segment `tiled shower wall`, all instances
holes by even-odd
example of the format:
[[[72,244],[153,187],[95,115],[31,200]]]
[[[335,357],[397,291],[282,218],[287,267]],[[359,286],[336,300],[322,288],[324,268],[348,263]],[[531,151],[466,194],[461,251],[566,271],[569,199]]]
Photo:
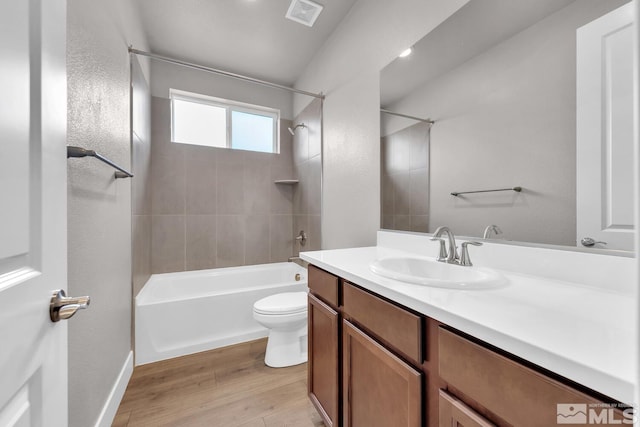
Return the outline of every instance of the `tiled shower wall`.
[[[132,171],[134,175],[132,179],[132,267],[133,295],[137,294],[146,282],[151,274],[151,201],[150,178],[151,143],[151,131],[150,127],[151,113],[151,97],[149,87],[136,57],[132,56],[131,64],[132,82],[132,131],[131,138]]]
[[[382,153],[381,157],[382,187],[382,228],[409,231],[428,232],[429,196],[429,125],[425,123],[419,123],[381,138]]]
[[[160,273],[286,261],[293,253],[293,186],[273,184],[276,179],[292,179],[292,139],[286,128],[292,124],[287,120],[280,121],[280,154],[272,154],[170,143],[170,104],[167,98],[152,97],[151,168],[151,269],[153,273]]]
[[[293,144],[293,165],[295,175],[299,182],[294,189],[293,205],[294,225],[293,230],[295,236],[303,229],[308,239],[305,246],[301,246],[299,242],[294,242],[294,251],[296,255],[301,251],[321,250],[321,214],[322,128],[322,100],[314,99],[294,120],[294,125],[304,123],[306,127],[296,129]]]

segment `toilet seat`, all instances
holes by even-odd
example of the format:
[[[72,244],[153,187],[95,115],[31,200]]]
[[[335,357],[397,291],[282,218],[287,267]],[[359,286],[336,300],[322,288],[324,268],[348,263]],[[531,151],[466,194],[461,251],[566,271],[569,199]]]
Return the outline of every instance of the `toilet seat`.
[[[253,311],[258,314],[269,315],[286,315],[303,313],[307,311],[307,292],[288,292],[286,293],[280,293],[263,298],[254,303]]]

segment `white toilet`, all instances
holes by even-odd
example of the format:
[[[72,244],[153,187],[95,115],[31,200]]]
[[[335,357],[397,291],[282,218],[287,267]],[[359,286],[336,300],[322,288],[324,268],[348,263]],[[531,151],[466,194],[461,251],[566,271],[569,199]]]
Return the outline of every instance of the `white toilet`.
[[[253,308],[253,315],[255,320],[270,330],[268,340],[265,357],[265,365],[272,367],[283,367],[297,365],[307,361],[307,292],[289,292],[269,296],[255,302]]]

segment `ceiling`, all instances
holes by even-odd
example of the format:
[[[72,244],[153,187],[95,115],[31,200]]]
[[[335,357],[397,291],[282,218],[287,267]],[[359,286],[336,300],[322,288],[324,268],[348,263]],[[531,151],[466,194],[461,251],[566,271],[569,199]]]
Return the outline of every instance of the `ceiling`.
[[[381,106],[387,108],[427,82],[457,67],[472,58],[529,27],[545,17],[550,15],[576,0],[471,0],[448,19],[413,46],[413,53],[405,58],[398,58],[381,71]]]
[[[282,84],[292,86],[316,53],[350,10],[356,0],[315,0],[325,7],[312,28],[284,18],[291,0],[133,0],[138,6],[143,28],[148,40],[150,50],[154,53]]]

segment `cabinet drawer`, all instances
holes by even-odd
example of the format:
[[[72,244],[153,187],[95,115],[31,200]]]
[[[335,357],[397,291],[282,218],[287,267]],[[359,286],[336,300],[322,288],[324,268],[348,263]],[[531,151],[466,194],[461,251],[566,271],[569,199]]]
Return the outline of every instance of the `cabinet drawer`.
[[[344,281],[343,288],[343,311],[345,315],[390,347],[405,356],[416,364],[422,364],[422,326],[421,317],[358,288]]]
[[[331,305],[335,308],[339,306],[339,278],[310,264],[308,267],[308,286],[313,293],[325,302]]]
[[[495,427],[495,425],[478,414],[459,400],[442,390],[439,390],[439,427],[463,426],[466,427]]]
[[[545,427],[558,425],[562,413],[562,407],[557,404],[585,405],[585,412],[589,404],[603,403],[571,387],[495,352],[440,327],[439,332],[439,372],[442,379],[452,388],[484,408],[512,425],[522,427]],[[624,419],[617,413],[615,419]],[[603,409],[594,407],[598,413]]]

